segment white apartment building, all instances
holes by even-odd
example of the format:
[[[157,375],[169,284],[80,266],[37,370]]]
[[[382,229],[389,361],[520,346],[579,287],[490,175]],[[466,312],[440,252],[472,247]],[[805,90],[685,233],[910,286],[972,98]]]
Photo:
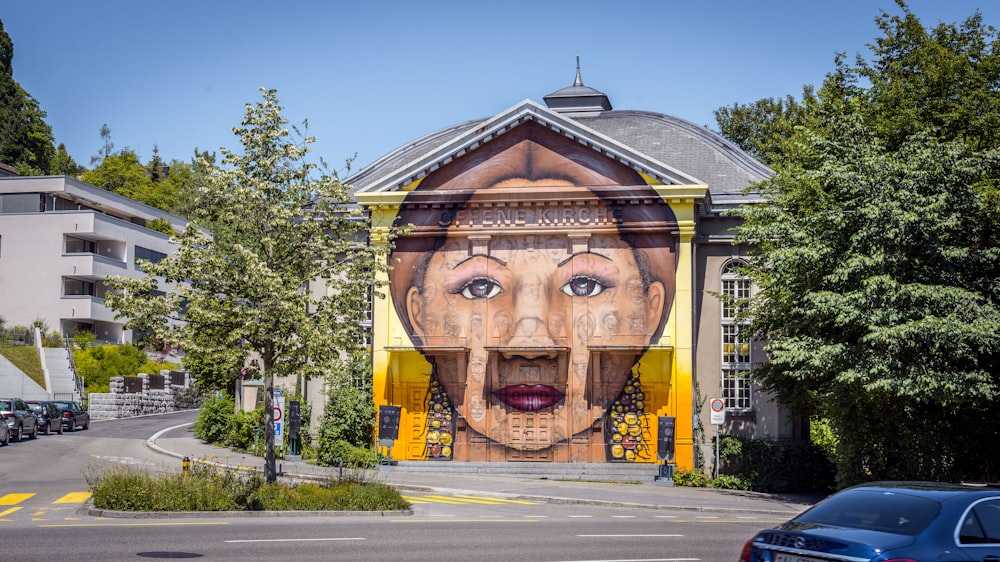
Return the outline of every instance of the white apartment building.
[[[109,275],[142,276],[135,263],[138,258],[157,261],[173,251],[168,235],[145,228],[146,222],[157,218],[169,221],[177,232],[183,229],[187,220],[67,176],[43,176],[39,177],[0,177],[0,315],[8,326],[29,325],[37,319],[44,321],[50,329],[70,337],[80,331],[92,331],[101,342],[124,343],[132,341],[131,330],[124,330],[124,320],[115,318],[113,312],[104,306],[105,278]]]

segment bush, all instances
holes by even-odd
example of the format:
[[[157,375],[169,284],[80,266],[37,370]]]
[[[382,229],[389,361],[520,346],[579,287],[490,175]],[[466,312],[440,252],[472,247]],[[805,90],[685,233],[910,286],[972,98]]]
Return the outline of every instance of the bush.
[[[79,349],[74,352],[74,356],[77,372],[86,381],[86,393],[106,393],[110,391],[110,378],[118,376],[134,376],[140,372],[153,373],[158,373],[162,370],[178,369],[179,365],[172,363],[159,363],[149,360],[143,350],[131,344],[121,345],[108,344]]]
[[[192,427],[192,431],[197,437],[210,444],[223,444],[232,425],[235,414],[235,403],[225,395],[217,394],[203,399],[198,416]]]
[[[778,442],[732,435],[723,435],[720,440],[720,450],[721,474],[740,477],[749,483],[749,489],[764,492],[811,492],[826,493],[834,490],[834,467],[822,449],[810,443],[800,442]]]
[[[704,487],[708,485],[709,480],[701,471],[681,469],[674,469],[673,476],[675,486],[700,487]]]
[[[187,475],[152,475],[145,470],[123,466],[86,474],[86,479],[92,493],[94,508],[127,511],[219,511],[308,510],[364,511],[402,510],[410,509],[410,505],[395,489],[380,483],[357,481],[311,483],[296,485],[266,484],[258,471],[246,472],[196,464]]]
[[[354,468],[374,468],[377,464],[378,460],[374,450],[369,448],[355,446],[343,440],[338,440],[320,447],[317,452],[317,464],[324,466],[339,466],[341,459],[344,466]],[[320,442],[324,440],[321,435]]]

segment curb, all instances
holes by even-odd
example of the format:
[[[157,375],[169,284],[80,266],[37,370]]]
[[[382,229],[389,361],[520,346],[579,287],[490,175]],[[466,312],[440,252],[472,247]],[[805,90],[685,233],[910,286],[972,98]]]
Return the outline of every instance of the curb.
[[[745,508],[712,507],[685,505],[649,504],[606,500],[549,496],[499,494],[510,499],[568,505],[589,505],[622,508],[640,508],[644,509],[697,512],[709,512],[735,515],[740,514],[767,515],[790,518],[800,513],[802,510],[788,509],[781,510]],[[148,517],[180,517],[188,513],[192,517],[209,517],[224,513],[243,514],[251,514],[245,516],[264,516],[269,513],[278,514],[272,516],[309,516],[314,514],[373,515],[413,515],[412,510],[405,512],[366,512],[362,511],[346,512],[151,512]],[[482,490],[468,490],[404,484],[387,484],[401,491],[408,491],[465,494],[482,494]],[[174,429],[192,425],[191,422],[163,429],[147,439],[146,444],[153,451],[182,460],[186,455],[167,450],[156,444],[156,440],[162,435]],[[329,477],[283,471],[278,477],[293,480],[319,482],[329,481]],[[241,467],[218,462],[198,460],[198,462],[231,470],[237,470]],[[113,517],[113,515],[96,515],[97,509],[91,515]],[[109,512],[103,513],[133,513],[131,512]],[[134,513],[128,516],[137,517]]]

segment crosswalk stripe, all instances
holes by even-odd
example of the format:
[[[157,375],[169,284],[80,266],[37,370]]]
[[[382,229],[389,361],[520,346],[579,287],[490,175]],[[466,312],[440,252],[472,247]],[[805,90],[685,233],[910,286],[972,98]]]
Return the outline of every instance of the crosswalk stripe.
[[[73,492],[68,494],[67,494],[53,502],[54,504],[77,503],[82,503],[89,499],[93,495],[89,492]]]
[[[34,496],[34,493],[11,493],[0,497],[0,506],[4,505],[8,506],[17,504],[21,502]]]

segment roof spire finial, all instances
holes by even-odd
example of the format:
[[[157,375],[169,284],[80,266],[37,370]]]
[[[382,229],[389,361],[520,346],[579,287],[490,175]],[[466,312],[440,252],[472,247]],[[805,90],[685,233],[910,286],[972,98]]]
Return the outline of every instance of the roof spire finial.
[[[578,51],[576,57],[576,75],[575,79],[574,86],[583,86],[581,75],[580,66],[580,59]]]

